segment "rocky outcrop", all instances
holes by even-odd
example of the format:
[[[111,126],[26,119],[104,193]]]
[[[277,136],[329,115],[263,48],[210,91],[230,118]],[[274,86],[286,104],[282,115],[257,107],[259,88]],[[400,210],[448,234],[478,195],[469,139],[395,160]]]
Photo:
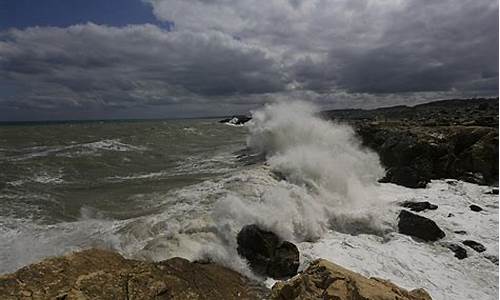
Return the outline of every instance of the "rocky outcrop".
[[[483,210],[480,206],[472,204],[472,205],[469,206],[470,209],[475,212],[479,212]]]
[[[295,275],[299,266],[299,251],[295,245],[287,241],[283,241],[274,233],[260,229],[257,225],[247,225],[242,228],[237,237],[238,246],[237,250],[240,255],[247,259],[252,270],[259,275],[269,276],[276,279],[290,277]]]
[[[454,126],[438,127],[409,126],[403,123],[370,123],[358,125],[357,130],[365,145],[377,151],[383,164],[387,169],[386,176],[380,181],[394,183],[413,188],[425,187],[431,179],[453,178],[480,184],[494,185],[498,183],[498,129],[489,127]]]
[[[241,125],[251,120],[251,117],[250,117],[243,115],[236,115],[229,118],[226,118],[219,121],[219,123],[227,123],[233,125]]]
[[[309,267],[301,274],[292,278],[287,281],[276,283],[272,289],[271,299],[278,300],[290,300],[294,299],[301,300],[318,299],[355,300],[392,300],[396,299],[403,300],[431,300],[430,296],[424,289],[417,289],[409,291],[403,289],[388,281],[376,278],[368,278],[323,259],[319,259],[311,263]]]
[[[477,242],[472,240],[464,240],[462,243],[467,246],[480,253],[486,251],[486,247],[480,243]]]
[[[404,106],[399,106],[369,110],[338,110],[322,112],[323,117],[349,123],[354,126],[364,145],[376,151],[387,170],[386,176],[380,181],[394,183],[413,188],[425,187],[428,182],[433,179],[452,178],[480,184],[498,185],[498,98],[495,99],[471,99],[438,101],[410,107]]]
[[[405,210],[402,210],[399,215],[398,229],[400,233],[414,237],[418,238],[425,241],[435,241],[440,239],[444,237],[445,233],[437,226],[435,222],[427,218],[417,215]]]
[[[467,258],[467,250],[462,247],[458,245],[453,243],[448,243],[450,244],[446,244],[446,247],[452,251],[453,253],[454,251],[454,256],[460,260]]]
[[[402,205],[400,206],[408,208],[412,211],[416,212],[420,212],[426,210],[435,210],[439,207],[437,205],[431,204],[431,203],[427,201],[419,202],[410,201],[406,201],[400,204]]]
[[[13,274],[0,276],[0,300],[19,299],[130,299],[261,299],[267,296],[268,290],[264,287],[232,270],[218,265],[193,263],[181,258],[174,258],[156,263],[143,262],[126,259],[115,252],[92,249],[60,257],[47,259],[39,263],[24,267]]]

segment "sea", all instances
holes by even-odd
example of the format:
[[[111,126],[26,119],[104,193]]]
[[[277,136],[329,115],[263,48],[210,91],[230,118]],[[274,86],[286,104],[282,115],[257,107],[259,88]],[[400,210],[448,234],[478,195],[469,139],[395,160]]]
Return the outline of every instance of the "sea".
[[[302,270],[315,258],[324,258],[367,276],[387,279],[407,289],[424,287],[434,299],[498,299],[498,197],[487,193],[492,188],[450,179],[434,180],[425,189],[412,189],[388,183],[377,183],[385,171],[376,153],[364,147],[350,126],[318,118],[315,106],[300,102],[271,104],[252,112],[252,121],[240,126],[221,123],[214,119],[69,122],[0,125],[0,273],[8,273],[45,258],[92,247],[112,249],[129,258],[158,261],[178,256],[193,260],[209,260],[224,265],[272,286],[274,280],[255,276],[236,250],[236,235],[243,226],[254,223],[298,245]],[[439,242],[425,243],[397,233],[397,219],[402,201],[428,201],[439,206],[437,210],[424,211],[420,214],[434,220],[447,235]],[[446,246],[451,243],[459,244],[467,238],[482,243],[487,251],[479,253],[467,247],[468,258],[459,261]],[[471,204],[480,205],[484,211],[475,212],[468,209]]]

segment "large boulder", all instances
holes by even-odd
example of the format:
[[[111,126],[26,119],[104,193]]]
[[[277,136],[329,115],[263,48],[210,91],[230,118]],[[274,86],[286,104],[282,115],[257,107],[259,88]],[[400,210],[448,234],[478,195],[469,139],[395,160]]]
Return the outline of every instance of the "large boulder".
[[[408,291],[388,281],[376,278],[368,278],[357,273],[353,272],[333,263],[323,259],[320,259],[312,262],[308,268],[301,274],[286,281],[276,283],[272,289],[271,299],[276,300],[290,300],[295,299],[299,300],[320,299],[351,300],[351,299],[362,300],[431,300],[430,296],[424,289],[417,289]]]
[[[418,212],[426,210],[435,210],[439,207],[438,206],[430,203],[431,202],[425,201],[420,202],[410,201],[405,201],[400,205],[403,207],[409,208],[411,211]]]
[[[444,237],[445,233],[437,226],[435,222],[427,218],[417,215],[405,210],[402,210],[399,215],[398,229],[400,233],[421,239],[425,241],[435,241],[440,239]]]
[[[452,243],[448,243],[450,244],[446,244],[446,247],[456,254],[454,256],[460,260],[467,258],[467,252],[464,248],[459,245]]]
[[[475,250],[475,251],[480,253],[486,251],[486,247],[480,243],[477,242],[472,240],[464,240],[462,243],[467,246]]]
[[[243,115],[236,115],[229,118],[226,118],[219,121],[219,123],[227,123],[233,125],[240,125],[244,124],[252,119],[251,117]]]
[[[125,259],[117,253],[101,250],[92,249],[60,257],[47,259],[39,263],[27,266],[12,274],[0,276],[0,299],[4,300],[17,299],[63,299],[67,300],[76,299],[222,299],[261,299],[266,297],[269,291],[264,287],[232,270],[218,265],[193,263],[181,258],[173,258],[157,263],[151,263]]]
[[[238,246],[237,250],[240,255],[247,259],[252,270],[259,275],[269,276],[276,279],[290,277],[295,275],[299,266],[299,252],[296,246],[289,242],[281,240],[277,235],[272,232],[263,230],[256,225],[247,225],[242,228],[237,237]]]

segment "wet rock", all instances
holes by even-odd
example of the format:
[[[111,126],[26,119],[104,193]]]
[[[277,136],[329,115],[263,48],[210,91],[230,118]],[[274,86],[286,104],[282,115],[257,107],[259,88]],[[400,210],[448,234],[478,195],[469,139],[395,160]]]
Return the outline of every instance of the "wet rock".
[[[431,202],[426,201],[422,202],[406,201],[400,204],[402,205],[400,206],[408,208],[412,211],[417,212],[423,211],[428,209],[429,210],[435,210],[439,207],[438,206],[430,203]]]
[[[299,251],[295,245],[287,241],[283,241],[274,233],[260,229],[257,225],[247,225],[238,233],[237,240],[238,246],[237,250],[240,255],[248,260],[250,266],[253,271],[258,274],[268,276],[277,279],[294,276],[297,272],[299,265]]]
[[[297,274],[297,270],[299,266],[299,253],[297,247],[293,244],[284,240],[276,249],[267,270],[268,275],[273,278],[282,278],[291,277]]]
[[[399,215],[398,229],[400,233],[421,239],[425,241],[435,241],[440,239],[444,237],[445,233],[437,226],[435,222],[427,218],[417,215],[405,210],[402,210]]]
[[[388,171],[381,182],[390,182],[412,188],[422,188],[433,179],[451,178],[481,184],[493,185],[498,184],[498,128],[475,126],[425,126],[417,121],[413,126],[400,120],[399,122],[358,122],[354,124],[358,134],[362,140],[364,145],[376,151],[379,155],[381,161]]]
[[[450,243],[445,246],[456,254],[454,256],[460,260],[461,260],[467,257],[467,251],[462,247],[456,244]]]
[[[489,191],[485,193],[487,194],[493,195],[497,195],[499,194],[499,190],[498,188],[494,188]]]
[[[483,210],[480,206],[476,205],[470,205],[469,207],[472,211],[479,212]]]
[[[275,300],[290,300],[295,299],[299,300],[320,299],[339,299],[337,300],[357,299],[361,300],[370,299],[389,300],[389,299],[412,300],[431,300],[430,296],[424,289],[416,289],[409,291],[399,287],[389,281],[377,278],[368,278],[323,259],[320,259],[312,262],[308,268],[301,274],[286,281],[277,282],[273,287],[270,299]]]
[[[486,247],[480,243],[477,242],[472,240],[466,240],[462,242],[465,245],[475,250],[475,251],[480,253],[485,251],[486,249]]]
[[[493,263],[497,265],[499,265],[499,260],[497,256],[493,255],[485,255],[484,257]]]
[[[25,296],[34,299],[189,299],[234,299],[238,298],[253,299],[261,299],[266,297],[269,291],[264,287],[232,270],[215,264],[201,264],[193,263],[181,258],[173,258],[157,263],[151,263],[125,259],[117,253],[101,250],[92,249],[64,256],[47,259],[39,263],[27,266],[12,274],[0,276],[0,299],[21,299]]]
[[[218,122],[221,123],[226,123],[234,125],[241,125],[251,120],[253,118],[243,115],[236,115],[229,118],[223,119]]]
[[[425,188],[427,184],[430,180],[427,179],[423,176],[419,175],[418,171],[410,167],[405,166],[401,167],[395,167],[388,169],[384,178],[378,181],[384,183],[390,182],[407,187],[414,188]]]

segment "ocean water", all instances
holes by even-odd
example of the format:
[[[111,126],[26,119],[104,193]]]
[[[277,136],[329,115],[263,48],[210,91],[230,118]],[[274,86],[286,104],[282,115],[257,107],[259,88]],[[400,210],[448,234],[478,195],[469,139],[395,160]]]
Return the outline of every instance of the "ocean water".
[[[498,257],[498,197],[484,193],[491,188],[450,180],[433,181],[427,189],[412,189],[376,182],[385,173],[375,153],[363,147],[351,127],[319,119],[315,115],[316,108],[304,103],[271,104],[253,113],[253,120],[244,126],[229,126],[212,119],[159,121],[70,123],[0,127],[0,273],[10,272],[46,257],[90,247],[112,248],[127,257],[157,261],[175,256],[191,259],[209,259],[253,277],[245,262],[236,254],[236,235],[242,226],[255,223],[297,244],[301,252],[301,269],[314,258],[323,257],[363,274],[388,279],[406,288],[424,287],[437,299],[496,299],[498,295],[498,265],[492,262],[492,256]],[[447,235],[441,242],[423,244],[397,232],[398,203],[405,200],[426,201],[439,205],[439,210],[421,213],[436,221]],[[466,238],[485,244],[487,251],[480,254],[468,249],[469,258],[459,261],[444,245],[449,242],[459,243]],[[473,203],[484,207],[482,212],[473,212],[467,207]],[[270,285],[274,282],[265,278],[256,278]]]

